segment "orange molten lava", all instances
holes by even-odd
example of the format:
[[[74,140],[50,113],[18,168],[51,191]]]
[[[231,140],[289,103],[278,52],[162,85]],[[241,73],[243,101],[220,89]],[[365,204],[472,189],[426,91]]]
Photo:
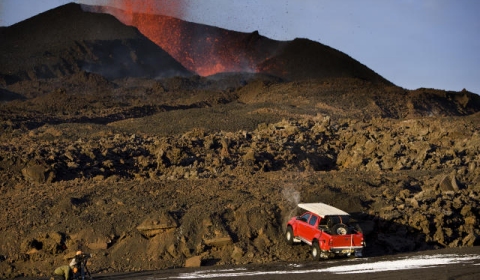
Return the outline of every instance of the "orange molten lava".
[[[112,6],[120,8],[101,7],[102,12],[110,13],[125,24],[137,27],[139,31],[167,52],[189,70],[202,76],[206,76],[222,72],[253,72],[259,58],[252,58],[245,50],[245,36],[238,36],[238,32],[224,30],[208,26],[195,24],[162,15],[168,13],[181,17],[185,8],[180,1],[170,1],[168,6],[162,1],[156,1],[112,0]]]

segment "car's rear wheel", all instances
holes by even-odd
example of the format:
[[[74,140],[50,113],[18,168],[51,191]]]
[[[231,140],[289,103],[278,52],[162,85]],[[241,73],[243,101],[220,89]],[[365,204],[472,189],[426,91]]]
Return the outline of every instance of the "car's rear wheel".
[[[289,245],[293,245],[294,244],[294,240],[292,239],[294,239],[293,230],[291,226],[288,226],[285,234],[286,240]]]
[[[312,248],[312,256],[314,260],[320,260],[320,259],[322,255],[319,245],[319,244],[316,240],[314,243],[313,241]]]
[[[354,257],[359,258],[363,257],[363,250],[361,249],[357,250],[355,250],[354,255],[353,253]]]

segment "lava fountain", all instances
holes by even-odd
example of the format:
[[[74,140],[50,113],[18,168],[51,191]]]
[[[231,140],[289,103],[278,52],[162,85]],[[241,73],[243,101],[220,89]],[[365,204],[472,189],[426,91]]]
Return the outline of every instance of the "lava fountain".
[[[188,22],[173,17],[162,15],[166,13],[171,14],[182,15],[185,8],[182,1],[173,1],[163,2],[151,0],[145,1],[121,0],[123,1],[111,1],[111,5],[101,6],[91,6],[87,9],[91,11],[111,14],[125,24],[134,26],[143,34],[167,52],[189,70],[203,76],[207,76],[223,72],[257,72],[256,66],[268,58],[268,51],[261,52],[257,51],[258,44],[264,45],[270,41],[256,32],[252,33],[242,33],[205,25]]]

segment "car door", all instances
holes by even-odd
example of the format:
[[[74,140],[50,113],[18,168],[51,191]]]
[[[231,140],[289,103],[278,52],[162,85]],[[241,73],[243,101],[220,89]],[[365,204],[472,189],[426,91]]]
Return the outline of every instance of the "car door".
[[[304,233],[304,238],[310,242],[312,241],[316,233],[318,233],[318,226],[319,218],[317,215],[313,214],[312,214],[305,226]]]
[[[306,212],[297,219],[298,221],[296,229],[296,233],[295,235],[299,237],[304,239],[305,237],[305,231],[307,231],[307,228],[308,222],[311,216],[311,213],[307,212]]]

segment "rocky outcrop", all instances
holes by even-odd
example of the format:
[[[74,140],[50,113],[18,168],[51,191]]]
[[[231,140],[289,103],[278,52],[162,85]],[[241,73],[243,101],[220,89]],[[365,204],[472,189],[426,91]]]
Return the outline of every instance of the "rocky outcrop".
[[[39,183],[50,181],[66,181],[78,178],[92,178],[103,179],[114,176],[141,180],[151,178],[172,180],[214,178],[237,172],[267,172],[283,170],[314,171],[345,170],[388,172],[407,170],[454,170],[468,181],[463,183],[454,178],[446,176],[439,178],[439,187],[444,190],[457,191],[478,178],[479,155],[475,152],[480,148],[480,134],[474,130],[458,129],[456,122],[449,126],[447,120],[406,120],[402,121],[380,120],[367,123],[355,121],[340,121],[331,125],[328,117],[319,116],[301,121],[287,120],[274,124],[258,126],[257,130],[249,131],[207,133],[201,130],[196,130],[174,137],[117,134],[107,135],[94,140],[85,139],[74,142],[57,140],[55,147],[45,143],[28,143],[32,148],[17,154],[14,146],[22,143],[5,143],[5,160],[12,159],[20,165],[23,161],[22,174],[24,179]],[[23,141],[34,141],[47,137],[55,137],[55,131],[45,125]]]
[[[8,237],[0,242],[3,259],[0,263],[5,278],[22,273],[30,275],[48,274],[31,268],[33,263],[48,268],[50,260],[56,265],[66,261],[78,247],[92,253],[92,271],[131,271],[179,266],[256,263],[310,258],[306,247],[288,247],[282,237],[286,220],[297,213],[296,203],[322,201],[350,211],[367,236],[366,256],[444,247],[474,246],[479,244],[480,194],[479,175],[479,143],[478,124],[465,119],[374,120],[369,122],[348,119],[332,121],[328,116],[319,116],[259,125],[256,130],[210,133],[201,129],[166,137],[152,135],[100,132],[72,141],[63,140],[68,131],[46,126],[33,130],[26,137],[14,138],[1,144],[2,191],[5,195],[4,206],[8,213],[0,222],[8,236],[20,231],[19,241]],[[29,190],[30,195],[23,198],[24,203],[18,203],[19,190]]]
[[[150,238],[168,231],[174,230],[177,226],[176,221],[167,213],[159,213],[159,214],[151,216],[144,220],[141,224],[137,226],[137,230],[141,232],[144,237]]]

